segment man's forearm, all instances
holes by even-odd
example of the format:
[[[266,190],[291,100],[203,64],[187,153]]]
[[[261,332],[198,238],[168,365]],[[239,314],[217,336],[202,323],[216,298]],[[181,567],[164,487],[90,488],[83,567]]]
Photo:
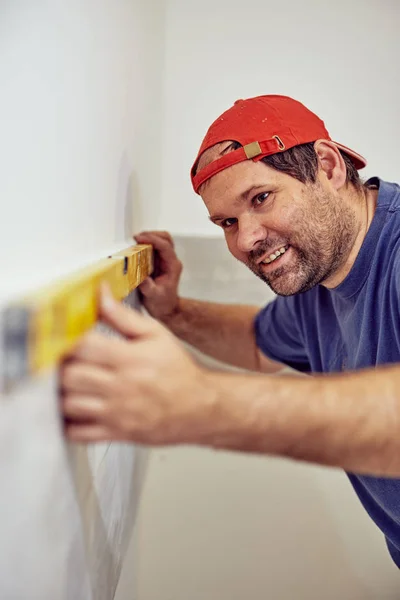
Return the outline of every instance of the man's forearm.
[[[264,375],[218,374],[212,373],[208,375],[212,397],[210,430],[204,443],[221,448],[252,452],[269,453],[341,468],[350,471],[379,476],[400,476],[400,366],[394,366],[345,374],[316,376],[312,378],[292,378],[288,376],[268,377]]]
[[[230,305],[200,301],[182,298],[179,301],[179,308],[175,313],[164,320],[165,325],[176,335],[181,339],[197,348],[202,352],[216,359],[241,368],[252,370],[260,370],[260,363],[254,333],[254,319],[259,309],[253,306],[239,305]],[[271,361],[271,372],[279,368]]]

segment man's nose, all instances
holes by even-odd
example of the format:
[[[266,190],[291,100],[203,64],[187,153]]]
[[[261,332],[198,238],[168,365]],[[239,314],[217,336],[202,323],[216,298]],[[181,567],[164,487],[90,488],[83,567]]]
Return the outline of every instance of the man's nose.
[[[257,220],[249,218],[245,218],[238,222],[238,229],[237,246],[240,251],[246,253],[255,250],[257,246],[260,242],[264,241],[267,236],[266,228],[257,221]]]

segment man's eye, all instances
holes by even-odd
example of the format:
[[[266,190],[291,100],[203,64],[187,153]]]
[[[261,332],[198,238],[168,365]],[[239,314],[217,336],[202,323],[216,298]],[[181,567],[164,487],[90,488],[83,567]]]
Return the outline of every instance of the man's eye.
[[[258,206],[264,203],[267,198],[268,198],[269,194],[269,192],[267,192],[258,195],[253,198],[253,205]]]
[[[236,223],[237,219],[235,218],[230,218],[223,220],[221,223],[221,227],[225,229],[227,229]]]

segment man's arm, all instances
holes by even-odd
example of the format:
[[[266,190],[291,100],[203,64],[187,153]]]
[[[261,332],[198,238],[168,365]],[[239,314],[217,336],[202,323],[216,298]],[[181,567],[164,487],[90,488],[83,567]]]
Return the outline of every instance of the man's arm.
[[[103,295],[101,318],[123,335],[118,339],[95,332],[88,333],[69,357],[62,369],[60,379],[68,436],[75,441],[127,440],[150,445],[183,444],[201,445],[247,452],[275,454],[377,476],[400,476],[400,365],[336,375],[322,375],[311,378],[294,378],[290,376],[229,373],[209,370],[197,364],[171,334],[159,323]]]
[[[379,476],[400,476],[400,366],[392,366],[335,375],[322,375],[311,378],[293,378],[283,375],[272,378],[258,375],[224,374],[208,374],[210,390],[214,393],[214,409],[213,426],[205,443],[216,447],[249,452],[268,453],[321,464],[339,467],[349,471]]]
[[[254,327],[254,320],[259,310],[257,307],[242,305],[228,305],[180,298],[176,310],[171,314],[163,318],[163,322],[177,337],[195,347],[204,353],[218,360],[240,368],[268,373],[273,373],[282,369],[283,365],[268,358],[257,349]]]

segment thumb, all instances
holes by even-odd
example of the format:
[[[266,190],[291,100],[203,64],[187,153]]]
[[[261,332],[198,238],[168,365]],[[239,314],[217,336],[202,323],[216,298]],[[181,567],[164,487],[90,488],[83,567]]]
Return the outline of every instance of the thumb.
[[[154,330],[154,326],[153,322],[142,315],[137,310],[129,308],[116,300],[113,296],[108,285],[103,283],[100,292],[100,316],[102,321],[123,335],[130,338],[141,337],[148,337]]]

